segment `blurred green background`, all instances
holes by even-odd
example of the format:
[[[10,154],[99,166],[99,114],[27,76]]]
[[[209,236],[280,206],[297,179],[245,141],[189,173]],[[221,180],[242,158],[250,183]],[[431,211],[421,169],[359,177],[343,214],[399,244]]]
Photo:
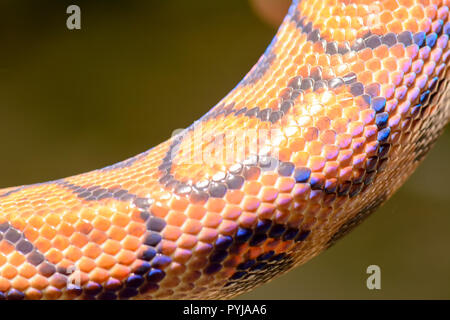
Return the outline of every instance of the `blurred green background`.
[[[143,151],[168,138],[174,129],[187,126],[204,113],[234,87],[256,61],[270,41],[276,30],[259,19],[247,2],[242,0],[200,1],[163,0],[157,1],[131,1],[98,0],[94,1],[0,0],[0,188],[55,179],[106,166]],[[448,129],[420,168],[400,191],[381,209],[353,232],[329,250],[305,265],[241,297],[252,299],[312,299],[385,298],[450,299],[450,133]],[[82,31],[69,31],[66,27],[66,9],[69,4],[78,4],[82,11]],[[382,290],[371,291],[366,288],[366,267],[372,264],[380,265],[382,274]]]

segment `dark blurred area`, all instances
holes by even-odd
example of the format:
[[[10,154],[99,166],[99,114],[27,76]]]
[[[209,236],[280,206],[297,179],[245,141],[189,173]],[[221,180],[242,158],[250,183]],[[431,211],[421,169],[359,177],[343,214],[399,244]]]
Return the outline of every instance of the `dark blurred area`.
[[[242,0],[202,1],[98,0],[94,1],[0,0],[0,187],[27,184],[60,178],[109,165],[146,150],[169,137],[174,129],[185,127],[197,119],[232,89],[258,59],[275,33],[272,17],[262,21],[254,10],[258,6]],[[412,298],[417,299],[450,299],[450,132],[449,127],[420,168],[400,191],[381,209],[353,232],[329,250],[305,265],[241,297],[253,299],[345,299],[349,298],[388,299]],[[66,28],[66,9],[71,3],[81,7],[82,30],[72,32]],[[366,285],[366,268],[373,263],[381,267],[382,290],[367,290]]]

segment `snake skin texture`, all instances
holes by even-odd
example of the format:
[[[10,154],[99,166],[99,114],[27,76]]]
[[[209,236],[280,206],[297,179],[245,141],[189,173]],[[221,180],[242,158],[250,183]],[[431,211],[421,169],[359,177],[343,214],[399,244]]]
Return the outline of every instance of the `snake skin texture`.
[[[388,199],[418,166],[450,118],[448,72],[450,23],[449,18],[450,0],[305,0],[294,2],[271,44],[255,66],[231,92],[197,122],[169,140],[133,158],[105,168],[55,181],[0,190],[0,299],[194,299],[229,298],[247,291],[307,261],[329,247]]]

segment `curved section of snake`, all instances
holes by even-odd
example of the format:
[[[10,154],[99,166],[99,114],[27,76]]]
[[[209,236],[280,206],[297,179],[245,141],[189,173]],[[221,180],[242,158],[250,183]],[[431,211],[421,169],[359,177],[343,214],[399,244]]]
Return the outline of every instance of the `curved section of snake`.
[[[450,0],[311,0],[294,2],[268,49],[249,73],[234,89],[202,118],[180,134],[138,156],[103,169],[51,182],[0,190],[0,299],[139,299],[228,298],[247,291],[310,259],[331,245],[391,196],[415,169],[449,120],[448,62],[450,54],[448,43],[450,33],[449,10]]]

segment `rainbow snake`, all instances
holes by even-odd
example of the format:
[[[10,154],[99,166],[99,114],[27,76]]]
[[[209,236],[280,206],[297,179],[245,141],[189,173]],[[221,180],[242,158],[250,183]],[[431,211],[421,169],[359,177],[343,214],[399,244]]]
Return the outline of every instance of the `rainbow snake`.
[[[237,86],[197,122],[163,143],[135,157],[105,168],[55,181],[0,190],[0,299],[194,299],[229,298],[247,291],[307,261],[329,247],[388,199],[417,167],[450,119],[448,73],[450,23],[449,10],[450,0],[305,0],[293,2],[273,41],[258,62]]]

